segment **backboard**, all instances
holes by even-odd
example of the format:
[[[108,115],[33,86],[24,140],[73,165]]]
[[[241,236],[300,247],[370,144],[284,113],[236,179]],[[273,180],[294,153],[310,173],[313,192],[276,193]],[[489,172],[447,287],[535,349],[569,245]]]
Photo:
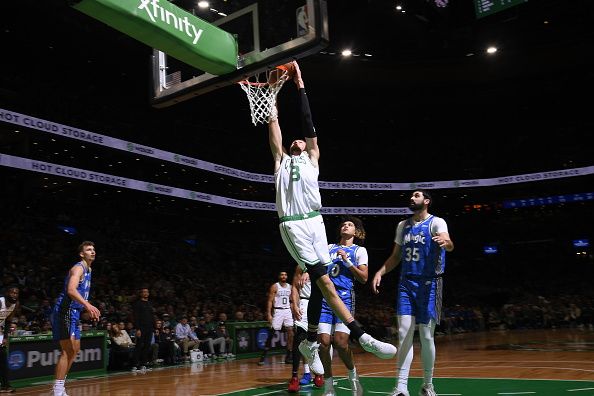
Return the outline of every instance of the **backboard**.
[[[152,69],[152,85],[153,89],[152,106],[157,107],[167,107],[234,83],[277,66],[318,52],[329,44],[326,0],[209,0],[207,6],[196,0],[179,0],[173,2],[179,7],[235,36],[237,40],[238,50],[237,70],[221,75],[214,75],[194,68],[158,50],[153,50]]]

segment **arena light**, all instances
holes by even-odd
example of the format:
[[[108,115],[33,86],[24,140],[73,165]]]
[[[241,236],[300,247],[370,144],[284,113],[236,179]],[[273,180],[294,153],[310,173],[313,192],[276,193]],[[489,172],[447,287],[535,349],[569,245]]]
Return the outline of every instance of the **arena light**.
[[[341,52],[341,55],[347,57],[352,55],[352,51],[350,49],[346,49]]]

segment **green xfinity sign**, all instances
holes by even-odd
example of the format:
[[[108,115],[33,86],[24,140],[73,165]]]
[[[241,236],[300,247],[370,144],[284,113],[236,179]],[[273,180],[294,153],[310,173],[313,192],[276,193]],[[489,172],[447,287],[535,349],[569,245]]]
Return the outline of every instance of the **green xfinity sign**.
[[[236,70],[238,53],[237,42],[233,35],[193,15],[165,0],[75,0],[73,7],[78,10],[140,41],[200,70],[216,75],[225,74]]]

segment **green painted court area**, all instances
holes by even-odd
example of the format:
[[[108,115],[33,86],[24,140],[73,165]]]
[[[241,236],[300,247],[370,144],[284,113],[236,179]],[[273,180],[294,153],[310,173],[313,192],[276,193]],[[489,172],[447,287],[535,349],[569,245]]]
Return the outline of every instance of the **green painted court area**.
[[[439,396],[484,396],[507,395],[525,395],[556,396],[561,395],[594,396],[594,381],[531,380],[501,379],[473,379],[451,378],[436,378],[434,382],[435,388]],[[391,395],[395,382],[395,378],[377,377],[361,377],[361,382],[366,395]],[[286,390],[287,384],[283,383],[229,393],[224,395],[242,395],[247,396],[285,394],[289,394]],[[350,396],[351,394],[348,382],[345,377],[340,377],[335,380],[334,387],[338,396]],[[322,395],[323,390],[314,388],[313,385],[301,386],[301,390],[297,395]],[[417,396],[421,383],[421,378],[410,378],[409,383],[410,396]]]

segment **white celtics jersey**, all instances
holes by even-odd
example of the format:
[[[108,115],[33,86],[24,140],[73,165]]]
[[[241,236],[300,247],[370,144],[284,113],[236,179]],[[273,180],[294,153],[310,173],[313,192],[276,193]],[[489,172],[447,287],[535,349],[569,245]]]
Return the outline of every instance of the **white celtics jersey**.
[[[7,306],[5,297],[0,297],[0,326],[4,327],[5,325],[6,318],[13,312],[17,304],[13,304],[9,309]]]
[[[274,304],[274,308],[288,309],[290,306],[291,284],[286,283],[284,287],[278,282],[276,283],[277,289]]]
[[[319,169],[311,161],[307,152],[303,151],[300,156],[291,156],[283,154],[279,170],[275,173],[276,195],[276,204],[279,217],[295,215],[302,215],[321,209],[321,198],[318,183]]]

